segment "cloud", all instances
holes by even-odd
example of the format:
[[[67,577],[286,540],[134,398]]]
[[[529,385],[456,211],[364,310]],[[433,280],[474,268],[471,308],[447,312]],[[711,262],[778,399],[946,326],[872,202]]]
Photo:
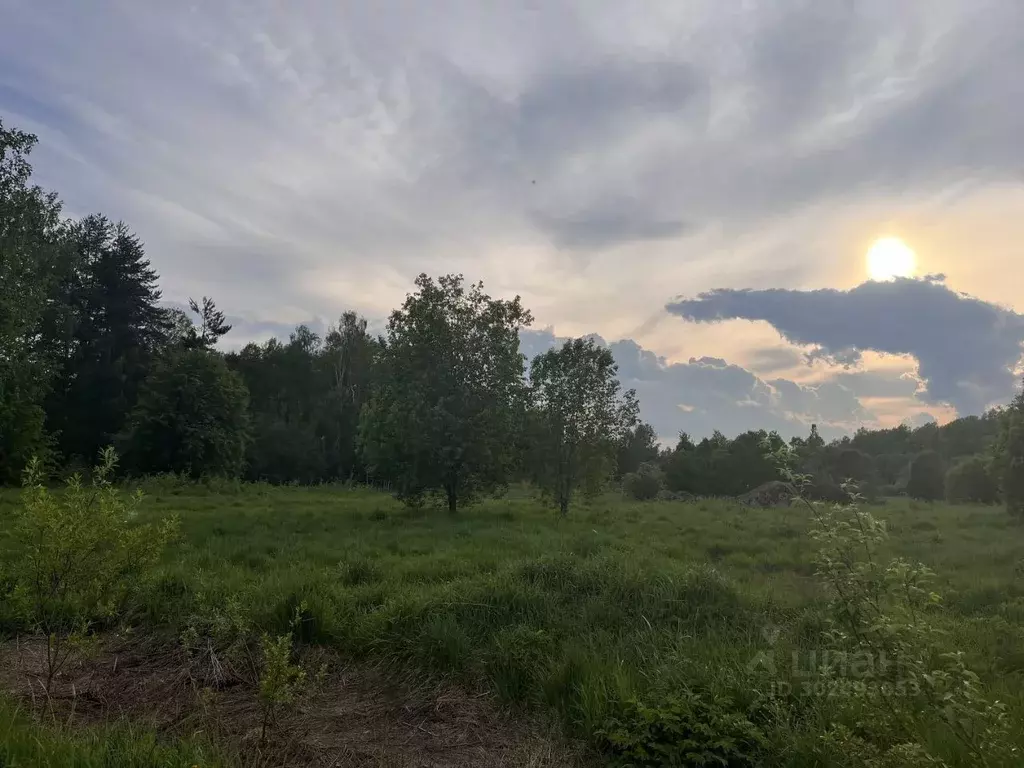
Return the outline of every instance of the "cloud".
[[[794,349],[785,347],[758,348],[749,354],[747,362],[751,370],[763,374],[768,374],[799,367],[804,361],[804,356]]]
[[[1024,315],[955,291],[935,280],[898,279],[890,282],[867,282],[849,290],[822,289],[807,291],[784,289],[750,290],[720,289],[669,303],[666,310],[692,322],[709,322],[734,319],[767,321],[793,344],[814,346],[809,357],[834,359],[852,365],[864,349],[896,355],[911,355],[918,361],[918,374],[926,389],[921,395],[930,402],[952,404],[961,414],[978,413],[994,402],[1008,399],[1015,386],[1015,369],[1021,359],[1024,336]]]
[[[829,381],[810,386],[783,379],[764,380],[744,368],[715,357],[690,358],[686,363],[670,363],[630,339],[608,342],[597,336],[594,341],[611,349],[618,366],[621,386],[637,390],[643,419],[651,423],[662,440],[671,441],[680,430],[697,437],[708,436],[716,429],[730,436],[752,429],[775,430],[786,437],[806,435],[812,423],[818,424],[824,436],[835,437],[855,431],[859,426],[876,424],[875,416],[863,406],[853,391],[841,382]],[[521,331],[521,349],[530,358],[563,342],[551,329]]]
[[[904,423],[911,428],[914,429],[931,424],[937,423],[935,418],[932,414],[925,412],[921,412],[911,416],[904,420]]]
[[[483,241],[527,240],[581,252],[688,236],[726,222],[736,228],[808,205],[835,204],[867,194],[925,191],[966,179],[989,183],[1019,179],[1024,108],[1011,95],[1024,64],[1024,6],[996,0],[897,5],[881,0],[838,4],[791,0],[741,11],[705,1],[685,12],[675,2],[652,2],[641,15],[610,7],[584,12],[567,0],[535,6],[500,2],[477,8],[453,1],[426,6],[395,0],[367,5],[323,4],[296,14],[282,6],[234,1],[214,5],[146,4],[85,11],[73,3],[13,3],[0,35],[0,110],[44,135],[40,170],[79,208],[126,216],[161,251],[159,264],[170,281],[187,285],[190,271],[227,283],[226,273],[243,269],[245,248],[272,253],[283,267],[269,279],[294,302],[304,295],[299,274],[333,262],[359,268],[363,260],[385,259],[411,276]]]
[[[635,202],[615,201],[609,200],[596,207],[561,217],[538,212],[532,219],[547,232],[555,244],[569,249],[592,249],[623,242],[667,239],[680,235],[688,227],[683,220],[656,219],[637,215],[632,209],[637,207]]]
[[[917,377],[902,371],[877,371],[859,370],[861,371],[841,372],[833,375],[830,380],[842,385],[861,398],[916,398],[921,383]]]
[[[870,229],[909,206],[921,213],[922,226],[959,215],[947,202],[974,192],[1009,208],[1022,174],[1024,5],[1007,0],[834,3],[792,0],[736,6],[711,0],[650,0],[641,14],[620,3],[585,8],[573,0],[540,3],[385,0],[372,3],[315,3],[296,10],[267,0],[96,4],[0,0],[0,115],[42,139],[33,157],[39,182],[59,191],[71,216],[98,211],[126,221],[144,239],[168,300],[212,294],[226,313],[289,325],[298,318],[334,318],[348,308],[379,318],[400,302],[416,274],[461,271],[496,295],[521,294],[543,323],[617,337],[638,328],[683,359],[704,354],[650,319],[671,284],[697,292],[716,286],[849,284],[842,259],[821,261],[813,244],[829,241],[853,213],[872,206]],[[957,364],[925,354],[929,396],[971,407],[1003,388],[988,372],[964,384]],[[805,352],[828,365],[859,366],[858,347],[813,342]],[[1004,285],[1024,279],[1011,237],[999,232],[1005,266]],[[971,271],[963,258],[940,265],[953,285]],[[764,377],[785,371],[780,358],[750,362]],[[693,376],[727,377],[712,365],[695,362]],[[736,360],[732,348],[709,351]],[[761,402],[748,392],[736,401]]]

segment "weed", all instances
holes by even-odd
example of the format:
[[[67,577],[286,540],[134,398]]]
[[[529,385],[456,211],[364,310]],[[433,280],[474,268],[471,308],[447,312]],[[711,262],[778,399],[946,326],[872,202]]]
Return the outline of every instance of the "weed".
[[[762,765],[761,754],[766,742],[763,734],[744,714],[736,711],[729,699],[702,695],[688,689],[650,705],[634,698],[622,703],[619,710],[596,735],[618,765],[630,768],[657,768],[663,766],[722,766],[726,768],[739,768]]]

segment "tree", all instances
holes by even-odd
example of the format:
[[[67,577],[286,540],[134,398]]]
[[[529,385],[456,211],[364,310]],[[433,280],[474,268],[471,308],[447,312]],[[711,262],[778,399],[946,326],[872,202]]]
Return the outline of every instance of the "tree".
[[[946,500],[952,503],[971,503],[994,504],[998,499],[999,493],[998,484],[991,471],[989,459],[979,455],[963,459],[948,470],[946,474],[945,485]]]
[[[1008,413],[1001,453],[999,458],[1002,490],[1007,511],[1018,520],[1024,520],[1024,401],[1020,408],[1015,405]]]
[[[165,313],[165,324],[168,330],[165,340],[165,348],[158,352],[164,352],[171,348],[188,346],[190,337],[196,332],[192,320],[186,312],[178,308],[166,308]]]
[[[613,470],[618,447],[636,423],[638,408],[633,389],[621,394],[616,365],[610,351],[588,339],[575,339],[536,357],[531,365],[530,376],[533,407],[529,421],[532,476],[542,491],[554,499],[563,515],[567,512],[574,494],[580,488],[593,493]]]
[[[248,392],[240,376],[229,369],[221,356],[198,349],[180,349],[158,360],[143,387],[137,405],[132,411],[127,430],[122,440],[126,449],[126,462],[133,471],[140,473],[174,472],[196,477],[206,474],[236,476],[242,472],[249,433]]]
[[[360,414],[371,393],[379,345],[367,332],[367,321],[353,312],[346,312],[341,317],[338,326],[328,332],[320,365],[327,375],[329,389],[320,428],[328,454],[328,463],[337,477],[350,479],[363,469],[357,449]]]
[[[743,432],[728,443],[724,451],[716,451],[713,455],[719,464],[713,468],[713,475],[720,480],[719,493],[736,496],[746,493],[767,482],[779,479],[778,469],[766,451],[766,441],[774,451],[784,446],[784,442],[775,432],[769,433],[764,430]]]
[[[188,348],[210,350],[215,346],[219,338],[227,334],[233,326],[227,323],[223,312],[217,310],[214,301],[204,295],[201,306],[193,299],[189,298],[189,308],[199,319],[199,326],[193,325],[185,334],[184,343]]]
[[[655,431],[650,424],[643,422],[628,430],[619,449],[616,474],[621,477],[628,473],[637,472],[641,465],[647,463],[656,463],[659,458],[659,448]]]
[[[504,486],[513,467],[515,437],[522,424],[525,407],[524,359],[519,350],[519,330],[533,321],[529,312],[522,307],[518,296],[512,301],[494,299],[484,293],[482,283],[465,286],[461,275],[447,275],[435,281],[422,273],[416,280],[418,292],[408,295],[401,308],[391,314],[379,356],[379,380],[361,418],[360,441],[364,458],[374,475],[396,482],[399,497],[415,503],[425,492],[441,492],[453,514],[460,503]]]
[[[27,159],[36,142],[36,136],[13,129],[5,129],[0,119],[0,483],[15,481],[31,456],[45,453],[48,445],[43,404],[52,378],[54,360],[42,331],[42,323],[52,304],[53,293],[64,251],[65,229],[60,217],[61,206],[56,194],[46,192],[31,183],[32,168]]]
[[[926,450],[917,455],[910,467],[910,476],[907,488],[907,494],[916,499],[929,500],[938,500],[943,498],[945,489],[945,469],[941,457],[936,451]]]
[[[697,493],[701,492],[701,480],[696,463],[696,447],[686,432],[680,432],[677,444],[664,460],[665,484],[669,490],[679,492]]]
[[[626,496],[634,500],[643,501],[655,499],[662,489],[664,482],[664,473],[657,465],[650,463],[644,463],[639,466],[635,472],[630,472],[623,476],[622,485]]]
[[[809,436],[806,442],[806,445],[809,451],[813,452],[821,450],[825,445],[824,439],[821,438],[816,424],[812,424]]]
[[[248,343],[241,351],[225,356],[229,366],[241,374],[249,390],[252,419],[252,437],[247,456],[247,477],[275,482],[312,482],[324,480],[352,479],[363,474],[357,449],[359,415],[372,387],[376,343],[366,331],[367,322],[351,311],[343,315],[337,327],[331,328],[323,341],[306,326],[298,326],[286,344],[273,338],[264,344]]]
[[[158,352],[165,347],[170,329],[168,312],[159,305],[161,294],[157,286],[158,277],[147,259],[141,241],[122,223],[115,224],[102,216],[89,216],[74,225],[69,238],[75,259],[62,285],[62,300],[70,307],[59,343],[63,365],[47,405],[48,419],[59,436],[59,444],[65,458],[91,459],[122,430],[127,416],[137,401],[140,386]]]

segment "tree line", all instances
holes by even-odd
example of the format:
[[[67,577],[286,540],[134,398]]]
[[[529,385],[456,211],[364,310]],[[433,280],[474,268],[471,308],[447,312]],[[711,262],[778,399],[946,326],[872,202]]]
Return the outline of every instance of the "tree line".
[[[1024,414],[1024,403],[1019,395],[1008,407],[996,408],[983,415],[959,418],[941,426],[931,423],[914,429],[905,424],[887,429],[859,429],[855,434],[826,443],[812,424],[807,437],[794,437],[787,443],[776,434],[754,429],[730,439],[719,432],[695,442],[684,432],[672,448],[660,450],[653,439],[632,445],[632,457],[620,465],[641,478],[631,478],[639,495],[653,497],[659,490],[703,496],[738,496],[761,484],[777,479],[776,468],[769,455],[787,446],[800,472],[814,477],[807,494],[818,500],[841,501],[849,496],[842,486],[851,482],[868,498],[904,495],[923,500],[947,499],[952,502],[996,503],[1002,496],[1005,484],[1016,476],[1010,442],[1017,439],[1012,428],[1019,414]]]
[[[635,392],[622,390],[610,351],[585,339],[574,339],[527,362],[519,350],[519,334],[533,319],[519,299],[497,300],[458,275],[416,278],[415,289],[390,316],[384,334],[371,336],[365,319],[346,311],[322,337],[299,325],[285,342],[275,338],[225,353],[216,348],[231,327],[212,299],[190,300],[188,311],[162,306],[158,280],[139,238],[126,225],[95,214],[76,221],[62,217],[60,198],[32,183],[29,157],[36,137],[0,126],[0,482],[15,483],[32,456],[40,457],[55,473],[91,465],[104,447],[114,445],[121,457],[121,471],[136,475],[172,472],[195,478],[208,473],[278,483],[383,482],[411,505],[437,496],[450,510],[516,480],[531,480],[564,512],[578,493],[595,493],[616,478],[639,499],[664,491],[700,495],[739,495],[778,476],[765,450],[783,444],[779,435],[754,430],[730,439],[718,432],[696,443],[683,433],[673,448],[661,448],[652,426],[639,421]],[[940,426],[868,430],[826,445],[815,429],[788,444],[815,481],[814,494],[835,499],[850,478],[871,494],[1014,502],[1024,444],[1024,394],[1006,408]]]
[[[0,478],[15,483],[32,457],[40,457],[54,471],[90,466],[106,445],[117,446],[123,472],[138,475],[170,472],[195,477],[212,474],[275,482],[309,483],[340,480],[385,482],[412,505],[437,494],[452,511],[481,494],[495,492],[513,478],[531,477],[565,511],[576,491],[595,489],[610,470],[625,432],[637,420],[634,394],[621,391],[610,351],[577,339],[536,358],[527,377],[518,333],[533,320],[519,300],[496,300],[458,275],[416,278],[416,289],[390,317],[385,334],[372,338],[365,320],[347,311],[323,338],[301,325],[285,343],[275,339],[224,354],[217,342],[232,329],[212,299],[190,300],[189,312],[162,306],[157,277],[137,236],[125,225],[95,214],[80,220],[62,219],[58,196],[33,184],[28,158],[36,137],[0,124],[0,286]]]

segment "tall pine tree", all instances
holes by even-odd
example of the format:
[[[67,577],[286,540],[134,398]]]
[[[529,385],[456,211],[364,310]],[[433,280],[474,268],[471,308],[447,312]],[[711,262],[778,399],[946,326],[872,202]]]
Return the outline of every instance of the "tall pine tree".
[[[66,458],[76,457],[87,464],[123,428],[126,417],[137,401],[139,387],[151,366],[156,350],[164,344],[170,329],[168,312],[158,306],[161,294],[157,287],[157,276],[145,254],[142,242],[122,223],[114,224],[102,216],[89,216],[76,225],[72,237],[76,262],[65,283],[64,303],[70,307],[61,346],[64,352],[59,384],[50,400],[48,411],[52,428],[58,433],[59,447]]]

